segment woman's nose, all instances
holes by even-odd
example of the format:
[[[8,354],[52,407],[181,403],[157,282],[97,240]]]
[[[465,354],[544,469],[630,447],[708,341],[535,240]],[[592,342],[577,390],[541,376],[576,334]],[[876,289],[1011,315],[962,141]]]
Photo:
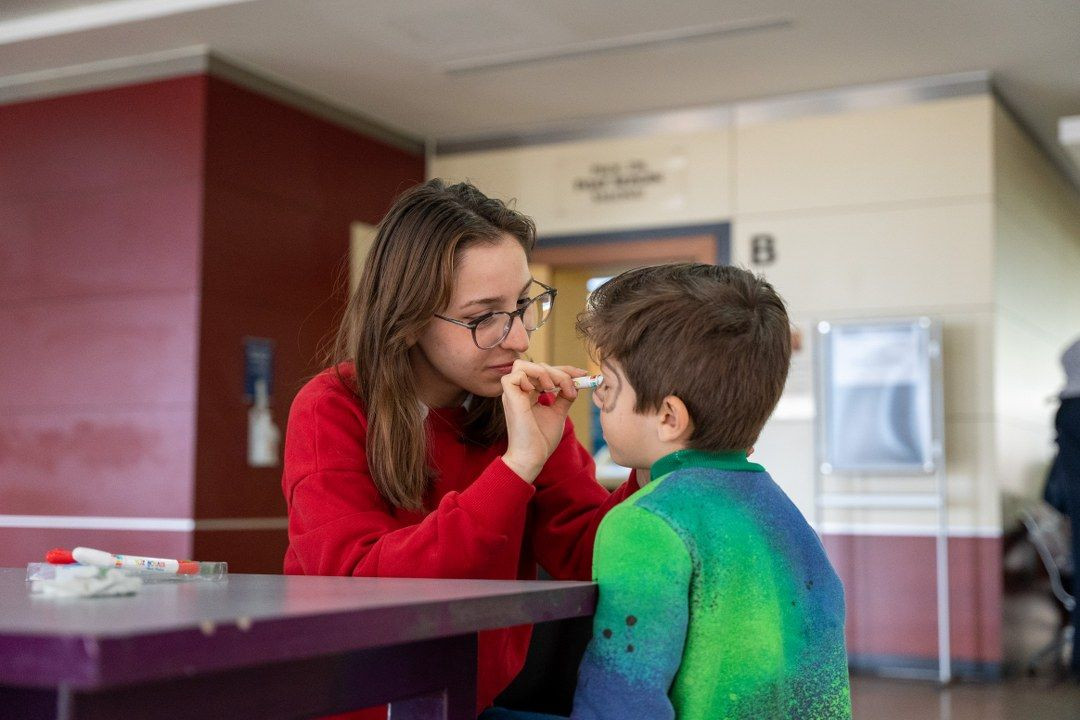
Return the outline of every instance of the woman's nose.
[[[524,352],[528,349],[530,342],[529,334],[525,329],[523,322],[520,317],[514,317],[508,334],[500,344],[503,348],[519,352]]]

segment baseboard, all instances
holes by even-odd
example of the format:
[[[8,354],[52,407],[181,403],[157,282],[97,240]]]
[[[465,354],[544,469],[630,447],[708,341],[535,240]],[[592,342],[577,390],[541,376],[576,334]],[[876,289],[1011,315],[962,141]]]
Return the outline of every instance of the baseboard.
[[[879,654],[852,654],[848,657],[850,670],[854,673],[903,678],[934,680],[938,679],[938,664],[936,659],[901,655]],[[1001,661],[983,661],[953,658],[951,668],[953,677],[959,679],[991,682],[1001,680],[1003,675]]]

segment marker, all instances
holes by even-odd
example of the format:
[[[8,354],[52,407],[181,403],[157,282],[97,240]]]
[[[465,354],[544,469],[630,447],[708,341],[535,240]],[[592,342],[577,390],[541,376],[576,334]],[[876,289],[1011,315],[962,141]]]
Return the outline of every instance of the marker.
[[[53,548],[46,553],[46,562],[49,564],[72,564],[76,562],[72,556],[71,550],[60,548]]]
[[[573,379],[573,384],[575,388],[580,390],[597,388],[603,381],[603,375],[589,376],[578,377]],[[545,393],[541,392],[537,399],[538,404],[547,407],[553,405],[558,393],[554,392]]]
[[[76,562],[86,565],[102,568],[117,568],[165,574],[193,575],[200,573],[200,563],[194,561],[144,557],[127,555],[114,555],[104,551],[82,547],[76,547],[71,552],[71,556]]]
[[[580,390],[585,389],[594,389],[603,383],[603,375],[597,375],[595,376],[586,376],[578,377],[573,379],[573,384],[575,388]]]

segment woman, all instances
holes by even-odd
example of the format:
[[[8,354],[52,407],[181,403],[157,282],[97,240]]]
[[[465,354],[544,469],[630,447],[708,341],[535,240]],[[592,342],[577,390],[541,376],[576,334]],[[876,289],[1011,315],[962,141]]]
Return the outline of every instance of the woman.
[[[589,579],[594,535],[603,513],[639,488],[633,476],[610,496],[595,480],[592,458],[575,438],[566,414],[576,394],[571,380],[583,370],[524,361],[531,332],[544,323],[554,301],[555,290],[532,280],[527,261],[536,236],[532,221],[467,184],[448,186],[436,179],[402,194],[383,220],[338,333],[335,364],[308,383],[294,399],[287,427],[283,487],[289,510],[289,546],[285,558],[286,574],[499,579],[535,579],[537,562],[557,579]],[[523,666],[531,629],[523,627],[481,633],[478,648],[478,712],[488,706]],[[540,390],[556,396],[553,403],[537,403]],[[384,717],[382,709],[358,717]]]

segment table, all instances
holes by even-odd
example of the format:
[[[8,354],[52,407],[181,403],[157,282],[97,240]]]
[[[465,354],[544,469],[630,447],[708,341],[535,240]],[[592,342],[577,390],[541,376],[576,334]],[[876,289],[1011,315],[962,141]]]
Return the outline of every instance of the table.
[[[292,718],[330,713],[390,702],[394,720],[472,720],[475,716],[477,631],[593,614],[596,586],[585,582],[449,580],[233,575],[224,583],[197,582],[148,584],[132,598],[54,599],[31,595],[22,569],[0,568],[0,717],[82,719],[111,718]]]

